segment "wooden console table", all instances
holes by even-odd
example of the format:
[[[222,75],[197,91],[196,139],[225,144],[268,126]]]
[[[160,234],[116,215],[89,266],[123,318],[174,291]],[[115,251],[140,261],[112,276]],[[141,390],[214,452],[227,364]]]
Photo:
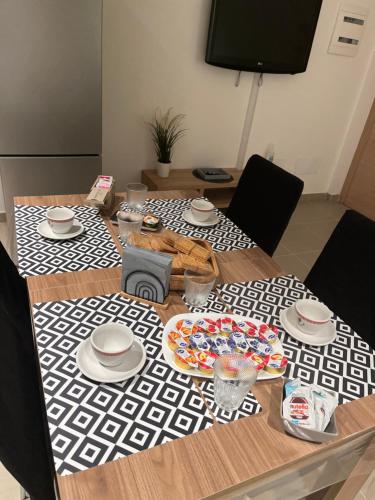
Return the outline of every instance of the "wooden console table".
[[[215,183],[205,181],[196,177],[192,173],[193,169],[172,169],[168,178],[159,177],[155,169],[150,169],[142,170],[142,182],[148,186],[149,190],[156,191],[183,190],[197,190],[199,194],[205,196],[219,208],[227,208],[238,184],[242,171],[234,168],[225,168],[226,171],[233,176],[233,180],[229,182]]]

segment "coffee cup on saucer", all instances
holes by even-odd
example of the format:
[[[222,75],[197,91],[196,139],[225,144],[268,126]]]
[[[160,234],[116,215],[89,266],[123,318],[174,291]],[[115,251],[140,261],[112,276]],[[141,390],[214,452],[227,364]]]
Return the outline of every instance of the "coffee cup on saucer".
[[[57,234],[60,234],[69,232],[73,225],[75,214],[72,210],[66,207],[57,207],[55,208],[51,208],[47,210],[46,215],[48,223],[52,231]]]
[[[108,367],[114,367],[120,365],[133,345],[134,337],[132,330],[123,324],[117,323],[109,323],[98,326],[92,333],[90,339],[91,346],[96,357],[101,364]]]
[[[191,203],[191,211],[194,219],[200,222],[204,222],[211,218],[214,213],[214,209],[215,209],[214,205],[210,202],[206,200],[202,199],[194,199]]]
[[[298,329],[307,334],[316,334],[331,321],[332,313],[329,308],[319,301],[310,299],[299,299],[294,305],[296,316]]]

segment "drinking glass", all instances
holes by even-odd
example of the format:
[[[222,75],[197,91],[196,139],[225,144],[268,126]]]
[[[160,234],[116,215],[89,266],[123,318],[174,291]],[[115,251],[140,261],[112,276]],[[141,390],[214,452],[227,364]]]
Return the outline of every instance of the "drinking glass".
[[[142,210],[145,203],[146,196],[148,188],[147,186],[141,183],[131,183],[126,186],[127,196],[127,201],[129,208],[137,210]]]
[[[139,213],[129,212],[124,212],[122,211],[117,213],[117,217],[119,233],[120,238],[124,244],[126,244],[129,234],[134,232],[139,233],[141,229],[143,218],[143,214]]]
[[[212,290],[215,283],[216,277],[213,272],[209,271],[199,271],[186,270],[184,274],[185,295],[185,299],[188,304],[197,307],[204,305],[206,302],[210,293]]]
[[[219,407],[226,411],[230,412],[239,408],[249,391],[251,387],[255,382],[257,377],[257,371],[253,362],[242,354],[237,354],[233,354],[223,355],[216,359],[214,366],[214,395],[215,401]]]

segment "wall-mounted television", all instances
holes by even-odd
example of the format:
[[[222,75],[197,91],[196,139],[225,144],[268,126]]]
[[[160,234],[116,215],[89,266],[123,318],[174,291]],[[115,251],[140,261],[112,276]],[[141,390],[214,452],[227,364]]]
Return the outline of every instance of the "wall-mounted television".
[[[205,62],[213,65],[243,71],[249,71],[261,73],[300,73],[306,70],[308,61],[321,7],[322,0],[212,0],[211,13]]]

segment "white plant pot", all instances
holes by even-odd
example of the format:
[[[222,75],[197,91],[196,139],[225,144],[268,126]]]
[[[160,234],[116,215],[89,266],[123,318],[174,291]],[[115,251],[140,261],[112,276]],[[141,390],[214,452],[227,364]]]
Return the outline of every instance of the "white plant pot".
[[[163,177],[165,178],[169,176],[170,171],[171,163],[167,163],[157,162],[157,172],[158,176]]]

